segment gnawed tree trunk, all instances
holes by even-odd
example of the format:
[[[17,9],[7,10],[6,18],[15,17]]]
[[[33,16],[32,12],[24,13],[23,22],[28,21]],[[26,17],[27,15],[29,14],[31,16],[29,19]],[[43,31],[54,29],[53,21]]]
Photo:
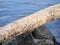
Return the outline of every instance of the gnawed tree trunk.
[[[29,16],[27,16],[18,20],[4,26],[0,28],[0,42],[3,42],[5,40],[10,39],[16,36],[20,35],[29,31],[33,31],[33,29],[44,24],[54,20],[58,18],[60,18],[60,4],[59,4],[52,6],[48,8],[46,8],[35,13]]]

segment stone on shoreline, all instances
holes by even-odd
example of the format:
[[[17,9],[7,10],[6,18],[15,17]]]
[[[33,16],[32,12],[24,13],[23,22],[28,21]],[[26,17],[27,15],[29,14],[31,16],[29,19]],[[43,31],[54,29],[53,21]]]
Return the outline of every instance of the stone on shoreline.
[[[53,41],[54,37],[53,36],[48,30],[45,26],[42,26],[35,28],[33,32],[28,32],[24,34],[18,36],[10,40],[6,41],[3,43],[1,44],[4,45],[54,45],[54,39]]]

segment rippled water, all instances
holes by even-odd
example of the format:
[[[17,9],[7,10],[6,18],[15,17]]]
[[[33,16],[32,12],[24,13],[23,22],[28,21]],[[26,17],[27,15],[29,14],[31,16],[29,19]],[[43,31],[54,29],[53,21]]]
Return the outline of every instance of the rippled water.
[[[0,0],[0,27],[12,22],[13,22],[13,21],[28,15],[36,12],[42,9],[50,6],[56,4],[60,3],[60,0]],[[60,19],[57,20],[47,24],[46,27],[48,27],[53,35],[54,35],[58,43],[59,41],[60,43]]]
[[[54,21],[47,24],[46,27],[48,27],[48,28],[55,37],[57,42],[59,42],[60,44],[60,19],[58,19]]]

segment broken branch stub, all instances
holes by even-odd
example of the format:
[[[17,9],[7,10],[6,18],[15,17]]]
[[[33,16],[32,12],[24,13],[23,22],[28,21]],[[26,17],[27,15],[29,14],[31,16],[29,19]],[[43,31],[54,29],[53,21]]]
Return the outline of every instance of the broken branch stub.
[[[13,22],[4,26],[0,28],[0,42],[3,42],[5,40],[10,39],[16,36],[20,35],[29,31],[33,31],[33,29],[46,23],[54,20],[58,18],[60,18],[60,4],[59,4],[52,6],[39,11],[33,14],[20,19]]]

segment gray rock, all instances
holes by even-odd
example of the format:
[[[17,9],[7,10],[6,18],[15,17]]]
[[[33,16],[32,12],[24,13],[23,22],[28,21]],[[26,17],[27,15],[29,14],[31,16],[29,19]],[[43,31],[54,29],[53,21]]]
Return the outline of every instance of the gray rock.
[[[50,31],[44,26],[40,26],[34,29],[36,31],[33,31],[33,33],[34,37],[39,39],[42,38],[50,39],[54,39],[54,38]]]
[[[22,35],[20,35],[10,40],[5,41],[3,44],[4,45],[34,45],[33,38],[32,40],[31,33],[29,32],[27,33],[26,33]]]
[[[43,39],[34,39],[34,44],[37,45],[54,45],[54,42],[50,39],[45,39],[47,40]]]
[[[54,37],[48,29],[44,26],[40,26],[40,27],[35,28],[33,32],[32,31],[32,35],[33,35],[35,39],[34,40],[35,45],[55,45],[54,40],[55,42],[55,38]]]

